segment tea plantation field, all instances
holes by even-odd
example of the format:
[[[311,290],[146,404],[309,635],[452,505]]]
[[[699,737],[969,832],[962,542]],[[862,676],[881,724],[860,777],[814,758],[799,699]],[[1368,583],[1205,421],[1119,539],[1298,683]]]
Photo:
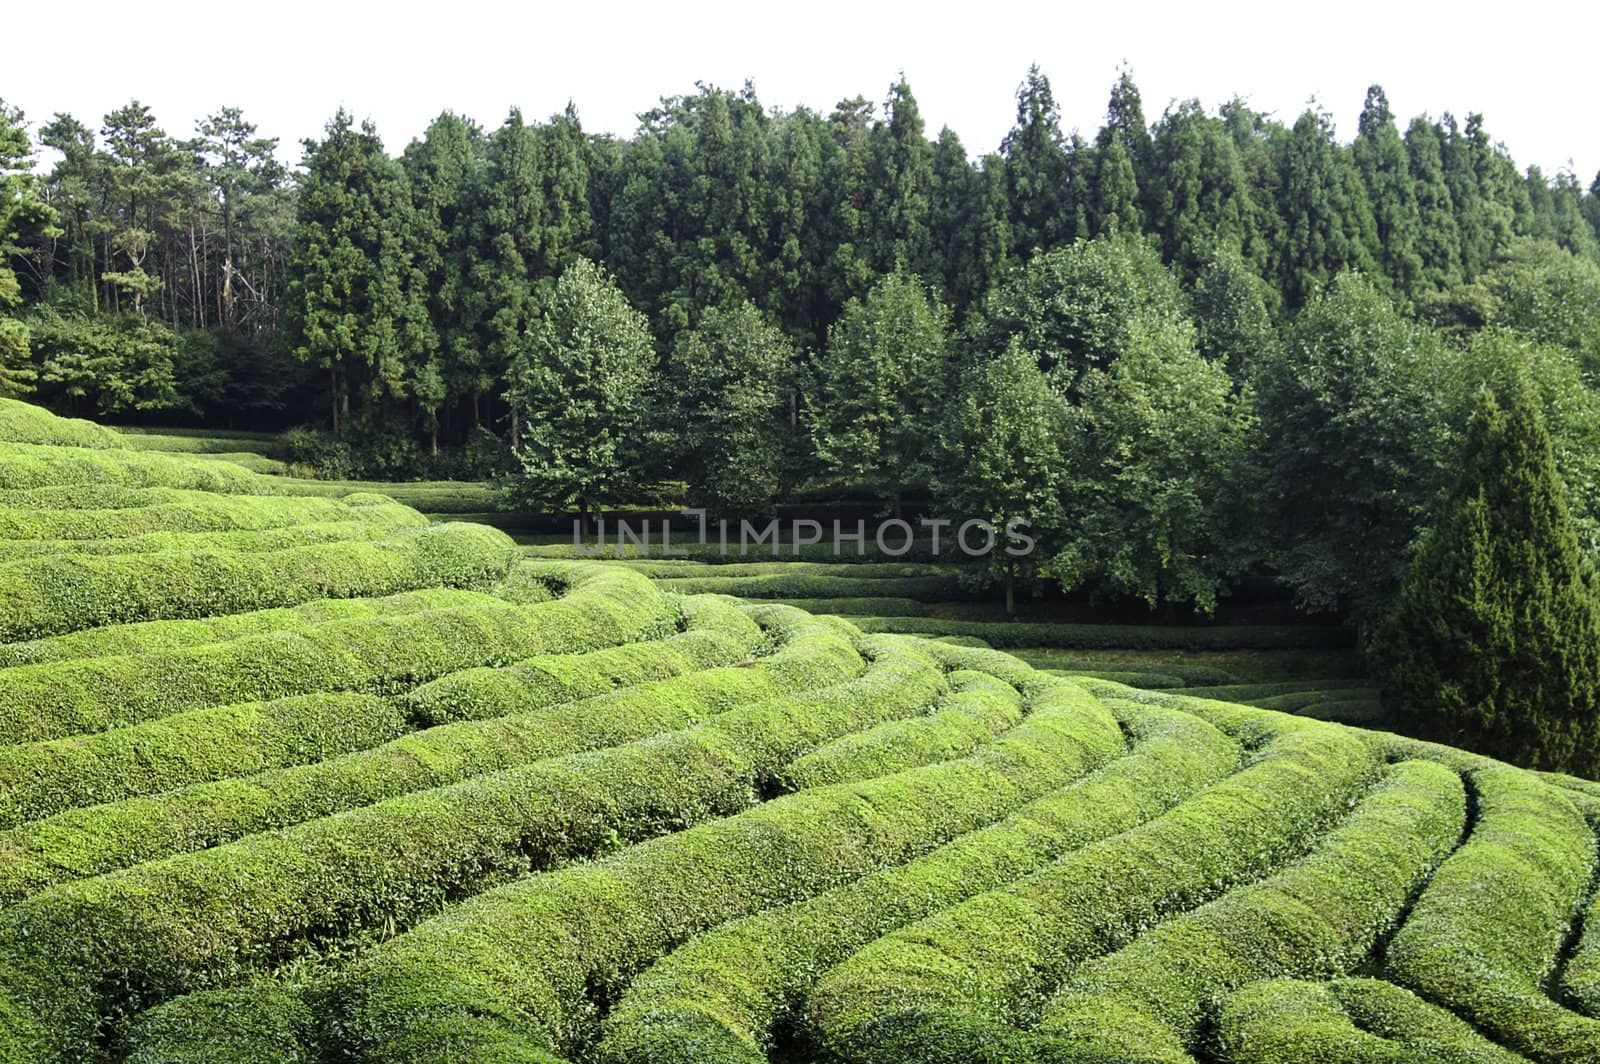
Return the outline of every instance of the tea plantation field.
[[[132,447],[119,434],[0,400],[0,1062],[174,1062],[1085,1062],[1600,1062],[1600,916],[1594,894],[1600,786],[1318,717],[1359,717],[1372,692],[1340,673],[1334,635],[1268,627],[1156,628],[951,619],[955,576],[935,565],[590,561],[474,524],[437,522],[377,492],[306,494],[301,483],[200,454]],[[1317,675],[1250,674],[1249,662],[1293,657]]]

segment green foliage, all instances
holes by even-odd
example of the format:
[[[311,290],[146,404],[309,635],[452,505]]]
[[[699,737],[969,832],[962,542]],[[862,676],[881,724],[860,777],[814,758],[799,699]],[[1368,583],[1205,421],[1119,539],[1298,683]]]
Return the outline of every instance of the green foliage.
[[[1013,346],[997,358],[969,365],[939,426],[930,486],[956,527],[972,519],[986,520],[1001,538],[996,548],[978,563],[987,579],[1004,581],[1008,613],[1014,613],[1015,579],[1036,576],[1062,534],[1065,521],[1062,499],[1068,473],[1061,438],[1067,428],[1068,410],[1039,369],[1035,354]],[[1023,549],[1004,534],[1015,530],[1046,543],[1018,556],[1011,551]]]
[[[1052,865],[999,890],[982,894],[880,939],[828,973],[809,999],[809,1017],[827,1050],[863,1062],[968,1060],[1017,1040],[1005,1027],[1034,1012],[1038,997],[1078,962],[1131,941],[1140,931],[1305,852],[1315,837],[1361,790],[1374,769],[1374,755],[1358,740],[1327,725],[1263,719],[1269,733],[1279,730],[1250,765],[1174,809],[1130,830],[1080,848]]]
[[[1448,1009],[1502,1045],[1538,1060],[1579,1060],[1600,1050],[1600,1022],[1567,1010],[1545,993],[1543,982],[1556,963],[1569,920],[1583,899],[1596,852],[1592,831],[1560,790],[1508,767],[1492,765],[1473,772],[1469,779],[1477,795],[1479,818],[1465,844],[1444,863],[1416,901],[1413,911],[1386,949],[1387,978]]]
[[[879,282],[863,300],[851,300],[829,333],[827,348],[816,365],[818,383],[816,400],[807,406],[819,457],[826,468],[870,489],[899,516],[904,494],[927,482],[934,426],[925,420],[925,413],[940,407],[949,388],[952,363],[947,336],[947,311],[914,276],[899,268]]]
[[[1453,1014],[1397,986],[1372,978],[1346,978],[1320,983],[1278,978],[1254,983],[1229,995],[1221,1005],[1217,1038],[1223,1049],[1222,1059],[1237,1064],[1265,1064],[1289,1059],[1316,1064],[1396,1064],[1424,1057],[1442,1064],[1510,1064],[1525,1059],[1495,1045]]]
[[[654,419],[674,460],[671,472],[688,482],[690,505],[744,517],[770,511],[783,486],[785,452],[791,448],[792,374],[797,355],[781,331],[764,321],[754,305],[743,303],[731,309],[709,308],[696,328],[679,335],[659,384]]]
[[[1474,414],[1457,484],[1421,543],[1395,606],[1374,641],[1373,658],[1387,698],[1413,729],[1532,766],[1591,774],[1600,768],[1600,729],[1596,701],[1600,694],[1600,580],[1591,557],[1580,548],[1542,418],[1525,390],[1517,389],[1505,411],[1484,391]]]
[[[1255,379],[1261,421],[1267,497],[1274,500],[1276,527],[1270,538],[1277,569],[1303,606],[1316,610],[1348,609],[1366,623],[1382,611],[1397,588],[1405,566],[1404,547],[1410,542],[1450,460],[1449,391],[1438,385],[1449,378],[1447,352],[1436,335],[1404,318],[1371,283],[1348,273],[1312,301],[1291,326],[1286,344],[1256,366]]]
[[[1042,708],[995,744],[968,757],[855,783],[816,788],[770,801],[727,820],[694,827],[584,867],[538,876],[491,891],[444,919],[431,922],[383,946],[341,983],[338,995],[350,1001],[350,1034],[370,1058],[389,1060],[439,1052],[446,1044],[513,1044],[555,1052],[582,1045],[596,1020],[593,991],[609,995],[659,952],[705,929],[771,905],[804,898],[895,864],[997,819],[1086,772],[1123,745],[1111,715],[1076,701],[1073,710]],[[462,950],[461,923],[495,929]],[[495,1002],[466,1018],[457,1011],[468,1001]]]
[[[597,1057],[604,1062],[725,1060],[753,1063],[767,1059],[773,1040],[796,1002],[808,995],[822,974],[874,939],[1044,866],[1055,858],[1155,817],[1231,770],[1237,763],[1238,747],[1211,726],[1185,714],[1137,708],[1123,718],[1134,738],[1133,750],[1092,775],[1032,802],[1000,822],[969,834],[900,867],[879,872],[810,899],[729,923],[680,947],[635,980],[606,1022]],[[1085,697],[1066,685],[1043,690],[1031,711],[1038,714]]]
[[[625,500],[637,483],[642,460],[645,394],[653,375],[655,356],[647,320],[632,307],[604,269],[580,259],[562,273],[544,316],[533,326],[517,354],[509,402],[525,419],[522,439],[516,450],[522,469],[516,480],[518,494],[545,507],[573,508],[585,516]]]
[[[1305,858],[1279,873],[1155,928],[1117,952],[1082,965],[1044,1009],[1038,1032],[1075,1049],[1113,1051],[1139,1061],[1184,1060],[1199,1040],[1209,1003],[1235,988],[1273,975],[1329,976],[1349,970],[1364,959],[1383,933],[1397,922],[1409,899],[1457,843],[1465,822],[1465,794],[1459,777],[1447,767],[1413,760],[1389,769],[1384,780]]]

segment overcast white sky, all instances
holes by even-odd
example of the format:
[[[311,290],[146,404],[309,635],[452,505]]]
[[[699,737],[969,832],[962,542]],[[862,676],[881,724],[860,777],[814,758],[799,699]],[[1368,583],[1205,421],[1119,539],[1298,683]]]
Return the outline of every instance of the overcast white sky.
[[[1401,3],[1051,3],[882,4],[878,3],[632,3],[497,4],[472,0],[359,7],[336,0],[281,0],[261,5],[187,2],[59,5],[26,1],[10,5],[0,97],[23,107],[32,123],[66,110],[90,124],[133,96],[151,106],[169,133],[187,135],[196,119],[224,104],[240,106],[265,134],[281,137],[285,160],[298,161],[300,138],[315,135],[339,104],[374,120],[393,154],[446,107],[496,126],[513,103],[540,118],[575,100],[586,128],[626,135],[658,97],[691,91],[697,79],[732,88],[751,78],[767,106],[805,104],[826,112],[840,98],[861,94],[876,101],[904,69],[932,134],[948,123],[974,155],[995,149],[1014,118],[1014,91],[1030,63],[1038,62],[1053,82],[1066,128],[1097,129],[1119,62],[1131,65],[1152,121],[1173,98],[1199,97],[1210,109],[1236,93],[1290,121],[1314,94],[1335,117],[1342,139],[1351,136],[1367,85],[1383,83],[1401,123],[1416,113],[1484,111],[1490,134],[1506,143],[1521,166],[1536,162],[1550,174],[1569,165],[1587,187],[1600,167],[1600,129],[1595,121],[1600,2],[1499,5],[1439,4],[1432,12]]]

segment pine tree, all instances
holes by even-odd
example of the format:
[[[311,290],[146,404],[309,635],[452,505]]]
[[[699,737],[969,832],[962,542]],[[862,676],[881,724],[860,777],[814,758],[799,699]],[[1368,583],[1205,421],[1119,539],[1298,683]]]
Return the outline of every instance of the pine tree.
[[[1418,117],[1410,123],[1405,138],[1417,211],[1417,237],[1415,246],[1420,265],[1419,286],[1421,291],[1443,291],[1461,282],[1461,238],[1449,185],[1445,176],[1442,151],[1443,131],[1425,117]]]
[[[1150,195],[1155,209],[1149,221],[1160,234],[1164,258],[1186,278],[1193,279],[1212,255],[1226,250],[1240,256],[1255,243],[1256,208],[1252,200],[1249,183],[1233,141],[1221,120],[1206,116],[1197,101],[1190,100],[1168,111],[1157,128],[1154,141],[1158,180]]]
[[[38,197],[31,172],[34,163],[22,112],[0,101],[0,397],[14,397],[28,393],[36,376],[29,360],[29,328],[21,321],[10,317],[8,312],[21,301],[21,289],[10,263],[12,255],[22,253],[18,242],[26,237],[60,235],[55,212]]]
[[[1409,298],[1418,291],[1421,282],[1422,264],[1417,250],[1420,222],[1407,148],[1398,131],[1385,94],[1380,86],[1369,87],[1353,147],[1353,156],[1373,212],[1381,265],[1396,293]]]
[[[1458,483],[1432,528],[1423,536],[1395,607],[1377,633],[1371,654],[1383,683],[1384,699],[1414,731],[1535,768],[1593,774],[1600,769],[1600,586],[1593,559],[1580,548],[1543,420],[1529,394],[1517,387],[1506,410],[1485,390],[1474,413]]]
[[[1355,269],[1375,274],[1376,228],[1367,196],[1347,150],[1335,142],[1330,115],[1309,110],[1302,115],[1282,144],[1280,210],[1284,225],[1281,286],[1291,306],[1300,307],[1323,285],[1344,269]]]
[[[329,124],[322,142],[306,142],[306,176],[301,180],[285,310],[289,347],[297,358],[327,371],[334,431],[340,433],[354,394],[358,401],[404,378],[403,365],[418,317],[426,319],[425,309],[412,306],[407,293],[415,290],[408,276],[411,269],[396,225],[410,213],[402,177],[370,123],[357,128],[348,112],[341,109]]]
[[[1066,207],[1068,188],[1065,152],[1059,110],[1047,78],[1035,64],[1018,90],[1016,124],[1007,134],[1001,146],[1015,253],[1024,261],[1036,250],[1052,247],[1073,235]]]

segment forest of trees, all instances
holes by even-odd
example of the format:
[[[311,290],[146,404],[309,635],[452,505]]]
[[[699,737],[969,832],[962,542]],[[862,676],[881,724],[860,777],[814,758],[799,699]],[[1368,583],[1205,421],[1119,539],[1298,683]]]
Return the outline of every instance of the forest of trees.
[[[829,114],[768,109],[748,86],[662,100],[628,140],[585,133],[573,108],[536,123],[515,110],[495,129],[447,112],[394,158],[373,128],[340,111],[292,173],[240,112],[225,107],[177,139],[137,102],[108,114],[98,132],[63,114],[32,128],[55,162],[41,170],[22,115],[0,104],[0,389],[78,415],[265,428],[317,420],[326,464],[370,475],[517,475],[522,494],[540,506],[597,509],[635,500],[650,483],[684,481],[690,499],[728,513],[764,513],[798,486],[821,481],[871,491],[889,511],[907,505],[1034,524],[1050,579],[1068,588],[1211,609],[1239,574],[1269,569],[1305,606],[1370,619],[1396,594],[1412,540],[1446,490],[1479,392],[1517,382],[1540,408],[1585,550],[1600,544],[1600,186],[1519,168],[1474,115],[1397,121],[1380,87],[1369,90],[1354,139],[1340,143],[1327,114],[1311,108],[1288,125],[1233,99],[1214,112],[1184,100],[1150,121],[1131,75],[1113,84],[1104,125],[1090,138],[1062,128],[1048,79],[1034,68],[1018,88],[1015,124],[995,153],[976,158],[948,128],[931,138],[903,79],[881,103],[846,99]]]

